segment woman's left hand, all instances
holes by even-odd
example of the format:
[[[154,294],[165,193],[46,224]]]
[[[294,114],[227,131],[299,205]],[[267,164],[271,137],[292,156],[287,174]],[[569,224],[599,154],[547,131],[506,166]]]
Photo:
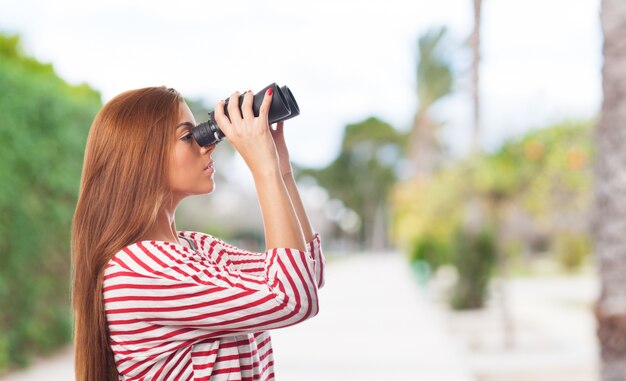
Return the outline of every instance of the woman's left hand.
[[[290,161],[289,154],[286,144],[284,136],[284,122],[277,122],[275,129],[270,127],[271,132],[276,148],[278,154],[280,169],[282,176],[288,175],[292,173],[292,169]]]

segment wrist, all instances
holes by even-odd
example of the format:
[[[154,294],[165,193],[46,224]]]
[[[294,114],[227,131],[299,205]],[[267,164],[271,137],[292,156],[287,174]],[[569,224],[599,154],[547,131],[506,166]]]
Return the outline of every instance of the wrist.
[[[289,155],[280,155],[279,158],[279,164],[281,171],[282,174],[287,174],[292,172],[292,167],[291,162],[288,156]]]
[[[259,168],[252,171],[252,175],[255,181],[255,182],[269,180],[278,179],[282,179],[282,174],[278,166],[279,165],[264,165]]]
[[[281,162],[280,168],[281,174],[284,177],[289,176],[293,174],[293,170],[291,165],[288,161],[286,164]]]

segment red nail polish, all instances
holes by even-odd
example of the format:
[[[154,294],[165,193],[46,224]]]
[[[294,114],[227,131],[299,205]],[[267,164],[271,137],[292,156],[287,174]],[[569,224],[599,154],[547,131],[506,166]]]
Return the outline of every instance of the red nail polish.
[[[267,95],[270,96],[272,95],[273,91],[274,90],[270,87],[267,91]]]

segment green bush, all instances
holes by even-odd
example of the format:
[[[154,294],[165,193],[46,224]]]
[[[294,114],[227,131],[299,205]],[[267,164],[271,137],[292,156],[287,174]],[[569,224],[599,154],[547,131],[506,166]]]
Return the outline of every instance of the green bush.
[[[434,270],[443,264],[449,263],[449,253],[450,249],[446,243],[429,236],[424,236],[414,242],[413,249],[409,256],[411,261],[421,260],[427,262]]]
[[[0,114],[2,118],[0,125],[0,250],[0,371],[8,367],[25,365],[32,356],[47,353],[70,341],[72,328],[70,305],[70,226],[79,186],[85,141],[90,124],[101,105],[100,94],[86,86],[70,86],[57,76],[51,66],[40,63],[20,52],[19,38],[0,36]]]
[[[569,227],[582,225],[587,219],[592,200],[591,183],[591,166],[593,155],[591,141],[593,120],[563,122],[537,129],[503,143],[498,149],[448,162],[429,178],[414,178],[398,183],[391,194],[392,216],[392,240],[407,253],[413,266],[423,273],[424,262],[435,268],[440,260],[445,260],[445,247],[457,242],[456,249],[447,249],[461,278],[452,302],[459,308],[472,308],[480,305],[487,287],[490,262],[495,262],[495,246],[517,270],[524,271],[524,257],[546,256],[547,250],[536,247],[535,242],[544,242],[553,249],[550,253],[568,269],[575,269],[588,258],[589,246],[584,237],[588,232],[581,232],[579,237],[567,237]],[[474,205],[482,212],[480,218],[495,229],[480,241],[477,237],[467,237],[465,232],[456,238],[458,226],[467,223]],[[475,245],[485,244],[485,253],[476,252]],[[419,266],[413,265],[416,261],[421,261]]]
[[[591,244],[589,236],[587,234],[575,233],[562,233],[555,238],[554,249],[561,267],[568,272],[573,272],[580,269],[590,255],[591,249]]]
[[[473,309],[482,308],[488,296],[488,290],[489,282],[494,271],[497,261],[497,249],[494,235],[489,229],[485,229],[477,234],[471,233],[461,229],[458,234],[453,255],[453,263],[458,272],[458,280],[453,289],[452,295],[451,304],[454,309]]]

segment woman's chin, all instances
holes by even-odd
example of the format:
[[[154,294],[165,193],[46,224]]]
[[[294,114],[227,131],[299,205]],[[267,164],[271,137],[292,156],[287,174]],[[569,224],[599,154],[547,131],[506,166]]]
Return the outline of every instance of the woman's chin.
[[[197,193],[195,194],[202,195],[212,193],[214,190],[216,185],[212,178],[211,177],[210,181],[204,182],[204,181],[200,184],[198,185],[202,185],[197,189]]]
[[[183,192],[188,196],[198,196],[205,195],[209,194],[213,192],[215,188],[215,184],[211,184],[213,185],[200,187],[192,190],[188,190],[187,192]]]
[[[212,193],[215,189],[215,184],[211,184],[208,188],[207,186],[202,193],[203,194],[208,194]]]

